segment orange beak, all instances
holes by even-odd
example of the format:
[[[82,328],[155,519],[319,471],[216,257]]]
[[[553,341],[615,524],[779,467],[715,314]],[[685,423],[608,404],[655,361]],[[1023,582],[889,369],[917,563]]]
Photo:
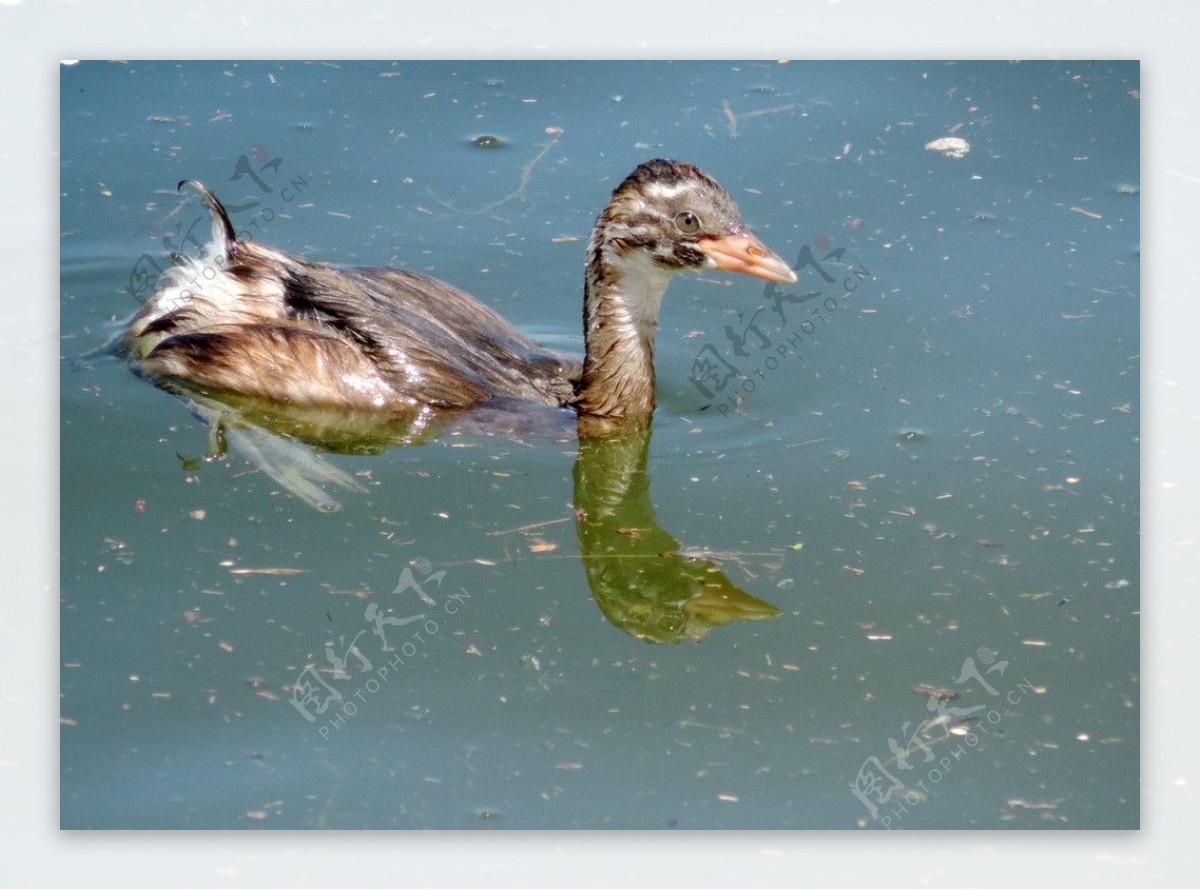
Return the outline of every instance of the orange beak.
[[[795,272],[778,256],[765,247],[757,237],[748,232],[701,239],[699,246],[719,269],[746,274],[772,281],[788,284],[798,281]]]

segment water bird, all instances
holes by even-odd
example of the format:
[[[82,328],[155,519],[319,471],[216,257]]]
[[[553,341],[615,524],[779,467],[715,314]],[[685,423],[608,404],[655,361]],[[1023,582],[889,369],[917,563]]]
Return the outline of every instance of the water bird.
[[[199,191],[212,214],[212,239],[199,256],[177,260],[122,333],[119,344],[135,372],[168,389],[218,399],[235,398],[297,409],[332,410],[411,417],[491,405],[521,403],[573,409],[580,417],[619,421],[650,418],[655,404],[654,347],[662,298],[672,276],[687,270],[726,270],[786,284],[797,281],[793,270],[749,231],[733,198],[718,182],[693,164],[657,158],[640,164],[621,182],[598,217],[587,244],[583,309],[585,352],[582,361],[538,345],[486,305],[452,285],[412,271],[380,267],[342,267],[310,261],[238,236],[223,205],[207,187],[192,179],[179,183]]]

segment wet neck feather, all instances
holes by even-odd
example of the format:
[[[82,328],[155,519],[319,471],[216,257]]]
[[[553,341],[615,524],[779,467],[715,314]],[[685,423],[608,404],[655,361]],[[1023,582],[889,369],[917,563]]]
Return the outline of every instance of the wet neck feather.
[[[654,264],[648,253],[640,249],[622,250],[610,242],[592,248],[585,283],[585,364],[577,402],[581,413],[605,416],[647,416],[653,412],[655,397],[654,344],[662,298],[672,273]]]

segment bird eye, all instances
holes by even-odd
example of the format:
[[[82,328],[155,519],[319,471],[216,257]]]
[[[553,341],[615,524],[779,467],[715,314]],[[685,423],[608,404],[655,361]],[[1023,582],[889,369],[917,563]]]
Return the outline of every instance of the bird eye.
[[[685,211],[678,214],[675,218],[675,223],[680,232],[686,235],[693,235],[699,232],[701,225],[700,219],[693,212]]]

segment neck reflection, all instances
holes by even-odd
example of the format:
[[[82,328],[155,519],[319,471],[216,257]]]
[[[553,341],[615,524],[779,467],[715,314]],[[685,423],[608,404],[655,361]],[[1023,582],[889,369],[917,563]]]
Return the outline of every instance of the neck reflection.
[[[780,613],[776,607],[743,591],[711,560],[688,556],[676,539],[659,524],[649,493],[649,478],[646,469],[651,431],[649,424],[598,427],[585,419],[580,423],[580,450],[574,472],[576,528],[581,558],[594,599],[608,620],[622,631],[649,642],[668,643],[702,639],[716,627],[734,622],[773,619]]]

